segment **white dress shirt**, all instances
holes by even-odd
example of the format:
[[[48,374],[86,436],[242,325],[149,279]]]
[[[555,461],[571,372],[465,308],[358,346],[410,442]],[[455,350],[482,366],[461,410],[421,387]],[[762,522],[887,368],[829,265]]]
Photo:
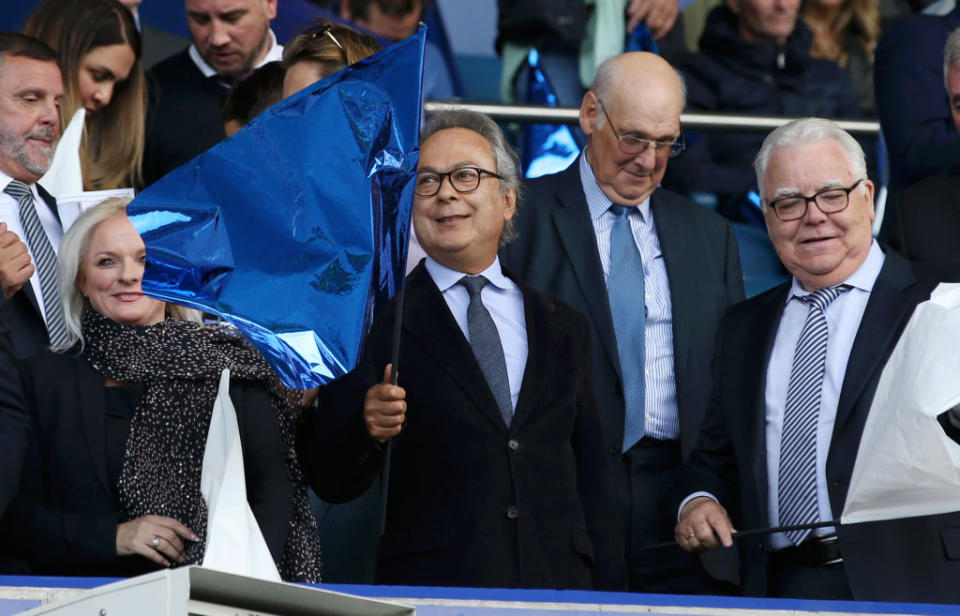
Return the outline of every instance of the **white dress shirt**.
[[[621,371],[643,369],[645,374],[645,436],[663,440],[679,439],[679,421],[674,370],[672,316],[672,306],[667,272],[657,233],[649,198],[634,207],[628,218],[633,237],[643,262],[645,295],[643,301],[638,297],[638,309],[646,309],[645,338],[645,366],[621,366]],[[594,231],[605,283],[609,276],[610,235],[616,216],[609,210],[613,202],[601,191],[584,152],[580,157],[580,176]]]
[[[504,353],[512,403],[515,410],[528,356],[528,345],[522,293],[517,285],[503,274],[498,258],[481,273],[490,282],[481,290],[481,299],[497,327]],[[425,261],[426,269],[437,286],[460,329],[469,342],[467,311],[470,301],[468,290],[458,282],[467,274],[445,267],[428,256]]]
[[[824,521],[834,519],[827,488],[825,469],[840,395],[850,353],[871,292],[884,261],[884,254],[874,240],[864,262],[844,283],[853,287],[827,306],[825,312],[828,328],[827,351],[817,430],[816,474],[817,496],[820,519]],[[809,295],[794,278],[778,329],[767,370],[765,393],[768,500],[768,511],[771,526],[779,526],[779,466],[783,421],[790,375],[797,342],[808,313],[808,306],[796,298]],[[782,533],[772,534],[769,542],[774,550],[791,545]],[[834,534],[836,529],[826,528],[813,531],[820,535]]]
[[[272,30],[269,30],[270,42],[269,50],[262,60],[253,66],[251,70],[258,68],[272,61],[278,61],[282,60],[283,46],[278,44],[276,37]],[[205,77],[209,78],[218,75],[218,72],[203,59],[195,44],[191,43],[188,49],[188,54],[190,58]],[[225,83],[224,86],[230,86]]]
[[[37,261],[32,248],[29,244],[20,220],[19,209],[19,202],[14,198],[3,191],[13,179],[0,170],[0,222],[7,223],[7,229],[17,234],[27,246],[31,259],[35,267]],[[55,215],[42,199],[37,190],[36,184],[28,184],[34,198],[34,203],[39,219],[54,252],[58,254],[60,242],[63,232],[60,223]],[[47,308],[44,303],[40,285],[39,271],[35,270],[29,281],[32,287],[42,314],[46,322]]]

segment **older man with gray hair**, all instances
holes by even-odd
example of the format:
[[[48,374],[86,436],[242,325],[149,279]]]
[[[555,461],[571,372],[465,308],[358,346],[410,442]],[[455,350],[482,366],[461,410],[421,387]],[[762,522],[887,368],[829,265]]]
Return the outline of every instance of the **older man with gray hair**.
[[[519,238],[501,250],[506,265],[537,288],[555,295],[588,317],[592,341],[593,386],[603,425],[608,462],[626,523],[624,533],[632,591],[716,594],[717,589],[693,557],[674,551],[650,551],[642,548],[672,538],[674,516],[667,512],[683,457],[692,449],[710,389],[709,361],[717,323],[727,307],[743,298],[743,284],[736,240],[730,225],[718,215],[659,186],[669,165],[685,148],[680,118],[684,105],[684,83],[673,67],[659,56],[640,52],[623,54],[603,62],[580,107],[580,126],[590,141],[580,157],[564,171],[528,182],[528,205],[517,215]]]
[[[863,150],[851,136],[828,120],[809,118],[789,123],[772,132],[765,140],[755,164],[767,229],[775,249],[793,280],[731,308],[721,322],[714,359],[714,388],[698,442],[688,462],[675,537],[683,549],[695,552],[733,544],[733,530],[802,526],[836,520],[843,509],[861,435],[883,367],[917,304],[927,299],[935,283],[915,276],[906,260],[871,239],[874,187],[866,175]],[[740,543],[743,592],[749,595],[800,598],[919,601],[957,600],[958,563],[951,564],[950,526],[958,524],[955,514],[882,523],[797,530],[752,536]]]
[[[953,166],[928,177],[908,188],[893,195],[888,208],[891,218],[885,227],[889,229],[890,245],[910,259],[923,262],[936,267],[946,279],[960,279],[960,242],[955,241],[960,233],[960,210],[957,206],[960,201],[960,160],[955,160]],[[960,27],[951,33],[945,45],[943,66],[944,84],[954,125],[960,132]]]

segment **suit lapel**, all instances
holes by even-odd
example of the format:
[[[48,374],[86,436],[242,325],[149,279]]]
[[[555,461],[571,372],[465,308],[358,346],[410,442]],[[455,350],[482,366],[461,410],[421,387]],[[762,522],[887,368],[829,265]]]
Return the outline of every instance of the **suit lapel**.
[[[762,296],[757,311],[749,321],[743,344],[746,349],[747,377],[743,379],[748,390],[743,393],[745,401],[749,401],[747,413],[752,411],[752,418],[746,424],[753,432],[748,442],[755,444],[752,454],[752,471],[759,500],[763,507],[762,518],[767,520],[768,486],[766,431],[766,412],[765,391],[767,370],[790,285],[790,281]]]
[[[54,197],[41,186],[38,183],[36,186],[41,199],[54,216],[59,224],[63,225],[59,215],[56,198]]]
[[[497,403],[475,358],[472,348],[457,324],[438,288],[421,262],[407,278],[403,311],[404,335],[418,342],[425,354],[431,355],[449,377],[500,431],[507,434],[507,427],[500,414]]]
[[[608,297],[594,233],[579,174],[579,161],[574,163],[562,173],[554,196],[561,207],[553,212],[553,221],[583,295],[589,308],[588,316],[594,323],[602,345],[611,364],[620,376],[620,367]]]
[[[539,295],[523,282],[517,282],[523,294],[528,347],[528,356],[514,418],[510,429],[518,428],[533,411],[544,387],[555,379],[557,375],[550,373],[550,366],[556,366],[556,355],[563,340],[564,332],[557,327],[553,317],[556,307],[543,296]]]
[[[891,343],[899,334],[906,318],[916,304],[916,298],[904,290],[918,282],[907,262],[891,251],[887,251],[884,264],[871,292],[851,350],[838,404],[834,432],[834,437],[850,417],[855,405],[872,376],[885,362]]]
[[[687,336],[690,328],[687,324],[692,317],[691,310],[696,304],[696,290],[690,283],[700,278],[698,266],[691,256],[699,253],[695,246],[690,246],[690,235],[684,221],[677,214],[679,210],[666,206],[655,191],[651,197],[651,208],[661,251],[664,257],[667,274],[672,307],[674,359],[674,374],[680,374],[684,372],[689,345]]]
[[[106,401],[103,377],[94,371],[86,360],[81,360],[76,363],[77,394],[78,408],[83,426],[83,431],[90,457],[96,470],[97,477],[109,498],[113,499],[113,494],[107,477],[105,443],[106,419]]]

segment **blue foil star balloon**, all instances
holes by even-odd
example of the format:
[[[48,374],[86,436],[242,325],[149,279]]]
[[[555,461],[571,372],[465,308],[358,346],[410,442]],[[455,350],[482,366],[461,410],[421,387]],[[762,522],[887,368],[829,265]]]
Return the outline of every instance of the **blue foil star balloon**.
[[[287,387],[305,389],[332,381],[354,368],[373,315],[403,284],[418,145],[425,28],[416,35],[311,86],[265,111],[244,129],[158,181],[129,204],[128,214],[145,241],[148,259],[142,288],[151,296],[216,314],[234,325],[260,349]]]

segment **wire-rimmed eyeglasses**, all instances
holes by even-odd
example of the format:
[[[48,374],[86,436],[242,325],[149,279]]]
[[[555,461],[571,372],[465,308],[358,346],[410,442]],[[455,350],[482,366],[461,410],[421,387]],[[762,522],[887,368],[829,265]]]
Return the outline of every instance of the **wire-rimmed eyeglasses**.
[[[787,195],[768,202],[768,207],[772,208],[776,216],[782,221],[790,221],[802,218],[806,213],[809,202],[813,201],[823,214],[833,214],[843,210],[849,205],[849,194],[865,180],[861,178],[849,187],[832,187],[817,192],[810,196],[800,195]]]
[[[439,191],[444,178],[448,178],[454,190],[460,193],[468,193],[478,189],[482,175],[492,176],[503,181],[504,177],[494,172],[477,167],[465,166],[456,168],[446,173],[428,172],[421,172],[417,174],[415,182],[415,193],[419,196],[428,197],[436,195]]]
[[[616,130],[603,102],[597,98],[599,105],[618,143],[619,148],[622,153],[630,155],[639,155],[652,146],[656,155],[665,154],[670,157],[676,156],[685,150],[686,145],[684,135],[682,131],[677,139],[673,141],[659,141],[647,139],[630,135],[622,136]]]

